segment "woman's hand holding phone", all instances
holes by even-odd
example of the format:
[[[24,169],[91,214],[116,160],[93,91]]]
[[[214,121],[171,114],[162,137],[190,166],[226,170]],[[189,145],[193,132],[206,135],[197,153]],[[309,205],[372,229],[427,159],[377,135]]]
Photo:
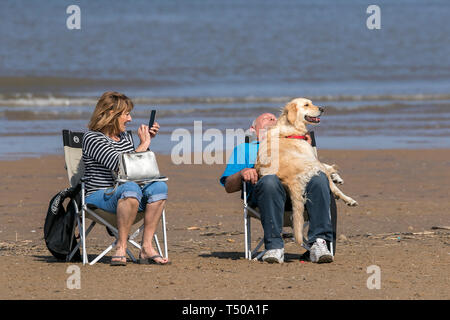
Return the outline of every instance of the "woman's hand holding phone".
[[[139,145],[136,149],[135,151],[138,152],[146,151],[149,147],[151,142],[151,138],[150,131],[147,125],[142,124],[138,129],[138,136],[140,140],[140,144]]]
[[[159,124],[156,121],[150,129],[149,127],[149,133],[152,139],[153,138],[154,138],[158,132],[160,128]]]

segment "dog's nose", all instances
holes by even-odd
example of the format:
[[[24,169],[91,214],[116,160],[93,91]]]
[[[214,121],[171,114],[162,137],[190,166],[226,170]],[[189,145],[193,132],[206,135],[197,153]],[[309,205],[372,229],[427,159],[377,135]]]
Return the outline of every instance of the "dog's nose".
[[[319,106],[319,110],[322,114],[324,112],[324,108],[320,107]]]

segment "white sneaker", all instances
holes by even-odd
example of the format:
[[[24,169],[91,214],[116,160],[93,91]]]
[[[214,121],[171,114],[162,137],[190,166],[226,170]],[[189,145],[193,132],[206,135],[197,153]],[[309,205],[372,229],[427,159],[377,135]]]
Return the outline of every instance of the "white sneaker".
[[[263,256],[262,259],[264,262],[273,263],[280,263],[280,264],[284,262],[284,248],[280,248],[282,249],[271,249],[266,252]]]
[[[327,245],[325,240],[320,238],[317,238],[313,245],[311,246],[310,253],[310,258],[312,262],[317,263],[329,263],[333,261],[333,256],[329,250],[328,251]]]

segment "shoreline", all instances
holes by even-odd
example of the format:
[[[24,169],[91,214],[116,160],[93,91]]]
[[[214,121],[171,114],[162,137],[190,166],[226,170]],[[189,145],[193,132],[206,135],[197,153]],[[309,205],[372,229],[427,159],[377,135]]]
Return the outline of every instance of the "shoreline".
[[[450,147],[435,148],[437,147],[431,147],[427,148],[391,148],[369,149],[354,149],[338,148],[340,149],[322,148],[318,149],[318,152],[332,153],[335,152],[395,152],[401,151],[408,152],[429,152],[433,150],[442,150],[440,151],[450,150]],[[45,153],[39,154],[30,152],[30,153],[25,152],[21,153],[13,153],[5,155],[0,154],[0,162],[12,162],[19,161],[27,159],[37,159],[49,157],[56,157],[64,155],[64,151],[61,146],[61,153]],[[187,165],[191,164],[200,165],[221,165],[226,163],[215,163],[211,164],[203,163],[194,163],[195,155],[200,152],[192,152],[185,156],[191,158],[191,163],[187,163]],[[157,157],[171,157],[171,154],[169,153],[154,151]],[[231,153],[232,149],[223,151],[222,149],[216,152],[227,162],[227,158],[223,158],[223,153],[231,152]],[[2,158],[5,156],[7,158]]]

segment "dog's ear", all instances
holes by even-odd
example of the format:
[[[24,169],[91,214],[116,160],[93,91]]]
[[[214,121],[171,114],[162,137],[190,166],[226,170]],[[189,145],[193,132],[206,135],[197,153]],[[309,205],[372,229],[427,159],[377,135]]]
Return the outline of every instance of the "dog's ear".
[[[285,108],[285,112],[287,115],[287,120],[292,124],[294,124],[296,120],[297,116],[297,104],[294,102],[290,102]]]

